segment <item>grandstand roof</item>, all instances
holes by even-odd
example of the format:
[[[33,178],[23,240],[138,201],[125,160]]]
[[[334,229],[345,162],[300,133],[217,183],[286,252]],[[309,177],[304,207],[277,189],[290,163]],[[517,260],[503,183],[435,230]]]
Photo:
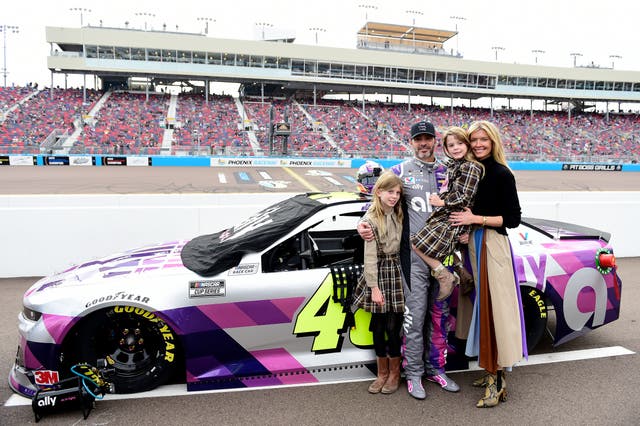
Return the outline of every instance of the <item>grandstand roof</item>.
[[[442,44],[457,34],[457,31],[451,31],[411,26],[373,22],[367,22],[357,33],[361,36],[376,36],[384,38],[399,39],[404,39],[437,43]]]
[[[395,32],[395,39],[359,34],[359,49],[352,49],[292,43],[276,43],[259,40],[220,39],[196,34],[95,27],[70,28],[62,27],[46,27],[46,40],[53,45],[46,64],[53,73],[93,74],[102,79],[141,77],[166,82],[199,80],[203,81],[239,83],[245,86],[256,85],[261,93],[265,84],[289,90],[309,90],[342,93],[397,94],[472,99],[483,97],[498,97],[528,99],[636,102],[640,101],[640,72],[576,67],[566,68],[469,60],[446,54],[442,48],[417,44],[438,45],[440,41],[426,41],[428,37],[451,37],[455,32],[386,24],[368,23],[366,30]],[[405,38],[401,38],[398,28],[404,28]]]

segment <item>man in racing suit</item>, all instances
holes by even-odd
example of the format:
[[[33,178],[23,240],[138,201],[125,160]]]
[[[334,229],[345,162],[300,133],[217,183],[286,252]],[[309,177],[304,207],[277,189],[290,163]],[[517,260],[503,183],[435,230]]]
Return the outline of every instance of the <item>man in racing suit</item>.
[[[409,236],[422,228],[432,211],[431,205],[427,201],[431,193],[438,193],[446,177],[446,167],[436,160],[434,154],[436,143],[434,126],[428,122],[422,121],[412,125],[410,144],[414,151],[414,157],[392,167],[392,171],[402,179],[404,199],[403,205],[404,213],[403,233],[400,253],[404,280],[405,309],[403,326],[405,335],[404,354],[404,367],[408,391],[412,397],[423,400],[426,396],[421,379],[426,372],[428,380],[438,383],[444,389],[455,393],[460,387],[444,373],[444,367],[446,362],[447,336],[449,329],[449,299],[434,301],[438,291],[437,281],[431,281],[429,266],[412,250]],[[368,238],[365,229],[366,225],[358,224],[358,230],[364,239]]]

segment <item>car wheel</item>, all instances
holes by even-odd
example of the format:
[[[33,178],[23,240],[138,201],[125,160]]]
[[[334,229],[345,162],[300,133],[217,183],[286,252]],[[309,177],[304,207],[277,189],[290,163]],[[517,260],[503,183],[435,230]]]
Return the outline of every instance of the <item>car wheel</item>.
[[[538,344],[545,332],[547,323],[547,307],[543,293],[532,287],[524,286],[520,288],[523,307],[523,311],[525,323],[527,342],[527,348],[529,352]]]
[[[94,366],[99,359],[105,359],[109,368],[114,369],[107,379],[114,385],[115,393],[132,393],[150,390],[166,382],[176,370],[178,343],[175,335],[169,326],[152,313],[144,309],[127,306],[118,306],[89,315],[80,323],[73,335],[65,361],[68,367],[82,361]]]

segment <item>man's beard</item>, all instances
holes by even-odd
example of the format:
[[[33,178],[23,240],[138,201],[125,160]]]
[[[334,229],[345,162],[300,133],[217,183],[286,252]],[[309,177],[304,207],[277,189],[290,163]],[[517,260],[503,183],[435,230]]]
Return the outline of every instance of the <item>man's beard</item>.
[[[416,157],[421,160],[424,161],[431,158],[433,154],[431,151],[420,151],[416,152]]]

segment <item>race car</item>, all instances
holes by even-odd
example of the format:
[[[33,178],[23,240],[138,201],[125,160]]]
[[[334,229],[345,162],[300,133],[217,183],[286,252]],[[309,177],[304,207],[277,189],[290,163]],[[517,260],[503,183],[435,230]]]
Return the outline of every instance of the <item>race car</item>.
[[[364,244],[355,229],[371,199],[363,193],[336,192],[300,194],[266,208],[234,227],[214,234],[142,248],[84,263],[38,281],[25,292],[19,321],[20,343],[8,382],[14,391],[29,397],[69,376],[69,369],[78,363],[105,364],[110,370],[110,379],[117,394],[147,391],[170,381],[184,381],[189,391],[300,384],[346,380],[370,372],[375,362],[368,313],[350,307],[350,294],[361,272]],[[556,346],[619,318],[621,283],[616,271],[614,252],[608,243],[609,234],[596,230],[547,220],[524,219],[520,227],[509,231],[524,309],[529,348],[534,347],[550,324]],[[547,316],[555,311],[555,322],[547,324]]]

